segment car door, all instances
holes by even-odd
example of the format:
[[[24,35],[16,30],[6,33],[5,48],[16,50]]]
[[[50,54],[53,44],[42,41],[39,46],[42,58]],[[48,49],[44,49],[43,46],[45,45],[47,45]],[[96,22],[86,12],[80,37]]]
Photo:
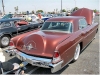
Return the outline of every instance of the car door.
[[[83,46],[86,46],[89,42],[90,41],[89,36],[89,30],[90,32],[89,27],[90,27],[87,23],[85,19],[85,18],[81,19],[79,21],[79,29],[82,30],[83,42]]]
[[[2,22],[1,27],[1,32],[5,34],[12,34],[10,35],[15,34],[17,33],[17,29],[14,27],[13,26],[11,22],[9,21],[5,22]]]

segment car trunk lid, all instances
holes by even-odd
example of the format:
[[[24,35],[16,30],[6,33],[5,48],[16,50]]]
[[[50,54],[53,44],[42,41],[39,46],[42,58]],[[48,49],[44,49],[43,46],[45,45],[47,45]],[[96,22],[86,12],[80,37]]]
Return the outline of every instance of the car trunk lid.
[[[47,32],[39,31],[34,33],[33,33],[27,36],[23,39],[18,40],[17,45],[16,44],[17,49],[27,54],[39,56],[48,57],[52,57],[55,49],[57,45],[63,41],[64,40],[70,37],[70,34],[66,33],[56,32]]]

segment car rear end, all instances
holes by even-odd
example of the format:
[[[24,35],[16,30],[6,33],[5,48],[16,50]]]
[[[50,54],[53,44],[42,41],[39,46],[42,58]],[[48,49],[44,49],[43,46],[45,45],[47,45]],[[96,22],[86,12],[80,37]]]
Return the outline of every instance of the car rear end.
[[[11,41],[8,48],[5,50],[12,55],[16,56],[16,57],[22,61],[28,62],[30,64],[34,66],[36,66],[46,68],[51,68],[51,72],[53,73],[56,72],[62,68],[62,66],[63,60],[61,59],[59,51],[54,51],[53,56],[54,57],[48,57],[42,56],[44,57],[40,56],[32,55],[24,53],[25,52],[20,51],[16,48],[15,47],[13,42]]]

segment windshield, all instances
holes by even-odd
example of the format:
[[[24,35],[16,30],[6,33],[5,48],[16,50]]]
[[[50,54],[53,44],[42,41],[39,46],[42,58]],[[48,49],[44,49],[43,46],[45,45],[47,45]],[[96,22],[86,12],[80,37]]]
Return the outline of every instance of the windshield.
[[[51,31],[63,31],[69,33],[67,32],[72,32],[72,24],[69,22],[45,22],[41,29],[41,30],[45,30],[48,31],[46,30]]]

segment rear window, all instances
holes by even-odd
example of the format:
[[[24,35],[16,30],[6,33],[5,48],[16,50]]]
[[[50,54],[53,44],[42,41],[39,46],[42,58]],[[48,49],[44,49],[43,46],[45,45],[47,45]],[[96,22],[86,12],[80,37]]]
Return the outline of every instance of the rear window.
[[[83,28],[87,27],[87,23],[85,19],[80,19],[79,22],[79,29],[83,29]]]
[[[69,22],[45,22],[41,29],[42,30],[55,31],[59,31],[72,32],[72,24]]]

